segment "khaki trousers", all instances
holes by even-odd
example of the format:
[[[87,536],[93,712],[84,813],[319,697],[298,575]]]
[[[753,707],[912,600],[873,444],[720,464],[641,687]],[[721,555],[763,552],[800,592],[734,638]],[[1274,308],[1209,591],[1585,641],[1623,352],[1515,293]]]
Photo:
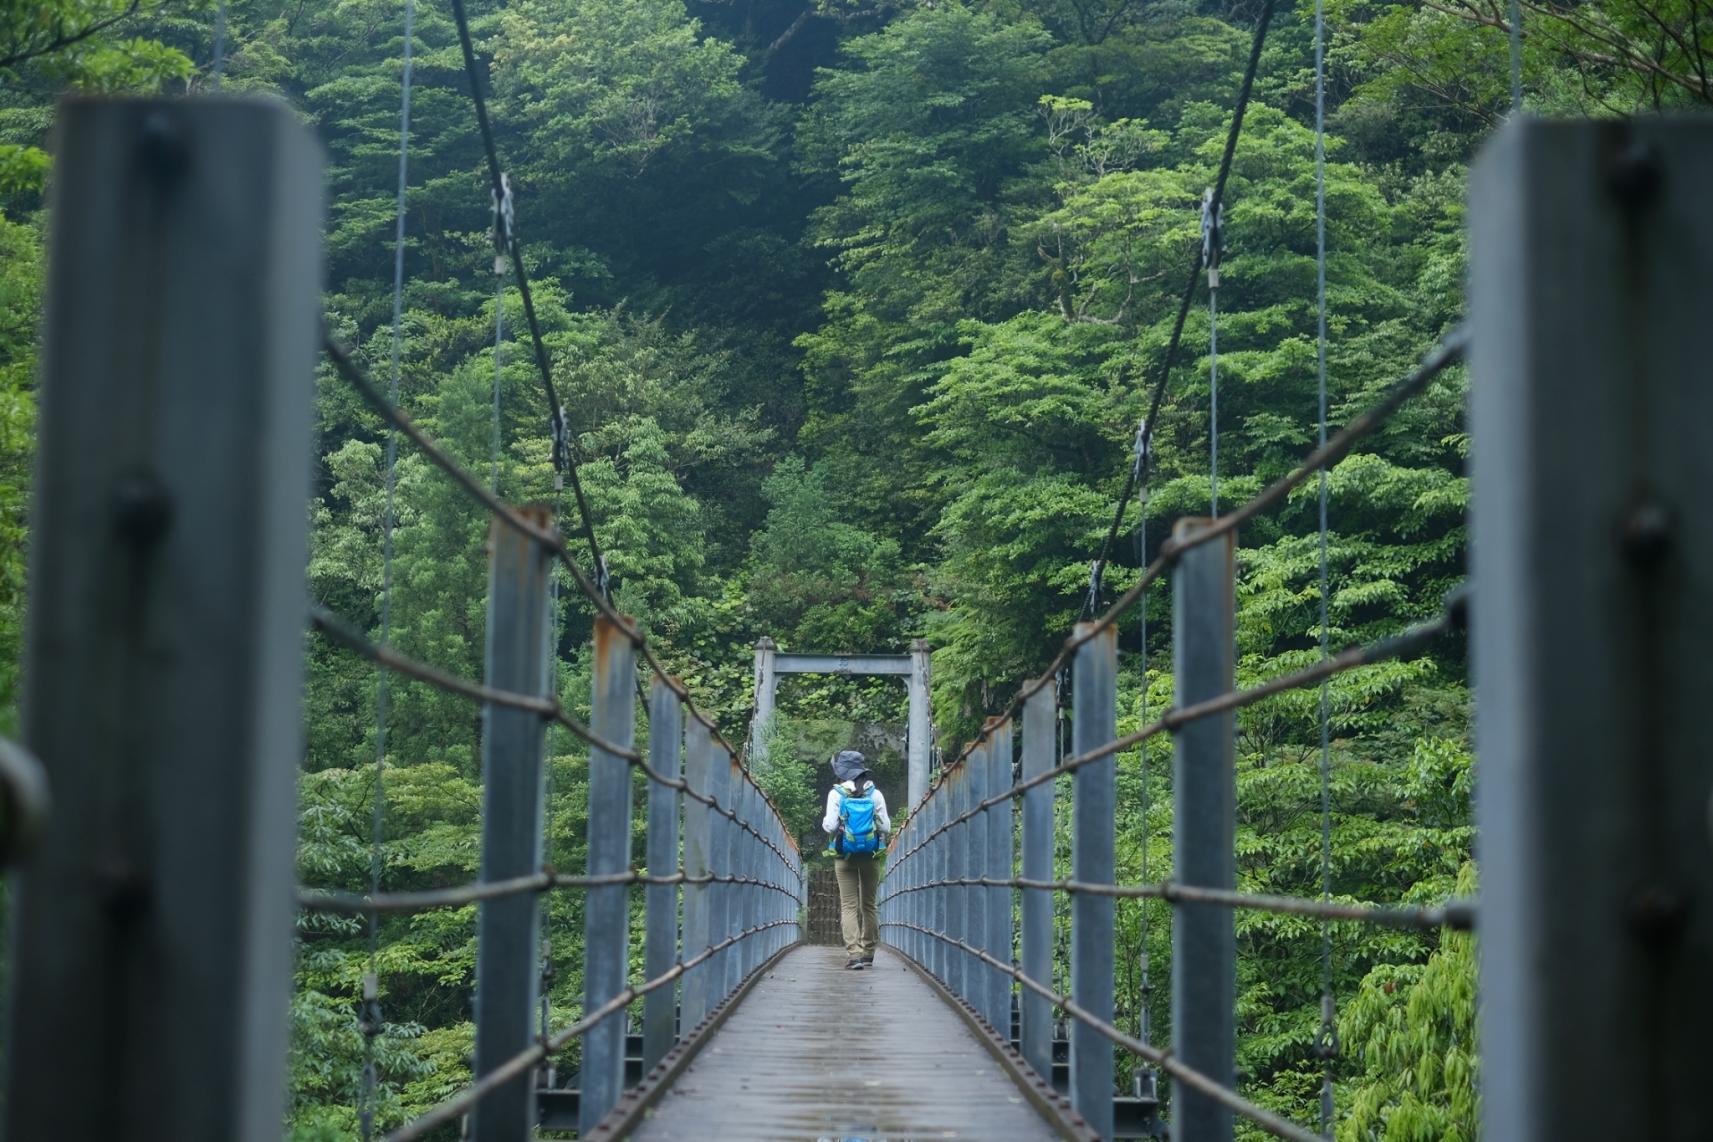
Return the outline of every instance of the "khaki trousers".
[[[840,898],[841,930],[848,955],[853,958],[873,957],[879,937],[877,893],[882,861],[874,858],[836,858],[834,862]]]

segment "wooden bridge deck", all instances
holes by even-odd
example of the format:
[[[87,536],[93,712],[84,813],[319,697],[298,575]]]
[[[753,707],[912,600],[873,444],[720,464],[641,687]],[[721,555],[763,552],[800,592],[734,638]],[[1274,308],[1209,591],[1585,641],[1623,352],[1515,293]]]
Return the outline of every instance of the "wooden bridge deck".
[[[986,1047],[943,1000],[895,955],[882,948],[875,965],[862,971],[845,971],[843,949],[803,946],[789,953],[751,990],[629,1136],[645,1140],[789,1140],[793,1142],[959,1138],[1003,1142],[1062,1137],[1031,1104]]]

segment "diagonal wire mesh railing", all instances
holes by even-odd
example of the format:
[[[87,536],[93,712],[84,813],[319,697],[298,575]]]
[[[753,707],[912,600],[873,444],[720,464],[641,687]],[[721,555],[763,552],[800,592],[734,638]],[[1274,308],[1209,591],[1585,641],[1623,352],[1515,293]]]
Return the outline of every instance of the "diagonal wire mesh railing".
[[[1414,929],[1470,929],[1476,906],[1466,899],[1416,906],[1248,892],[1188,875],[1151,883],[1119,883],[1111,859],[1114,831],[1113,759],[1164,734],[1182,735],[1291,690],[1311,688],[1356,668],[1423,655],[1467,623],[1468,592],[1453,591],[1438,617],[1244,689],[1231,686],[1231,604],[1237,529],[1346,457],[1464,354],[1468,336],[1460,326],[1447,335],[1419,366],[1290,471],[1233,511],[1214,520],[1185,521],[1115,605],[1094,622],[1080,623],[1045,670],[948,763],[893,840],[881,895],[882,927],[892,929],[896,947],[942,981],[1002,1036],[1011,1026],[1014,984],[1020,988],[1022,1055],[1049,1079],[1054,1011],[1106,1045],[1101,1051],[1077,1050],[1073,1027],[1070,1086],[1073,1106],[1104,1136],[1112,1134],[1112,1045],[1160,1068],[1182,1087],[1280,1137],[1301,1140],[1322,1137],[1237,1094],[1232,1066],[1200,1067],[1194,1050],[1166,1050],[1125,1033],[1113,1020],[1112,901],[1156,898],[1183,909],[1207,910],[1245,910]],[[1200,596],[1181,597],[1173,615],[1176,635],[1188,635],[1214,663],[1218,686],[1195,691],[1179,677],[1179,703],[1133,733],[1116,733],[1116,623],[1156,581],[1171,573],[1212,583]],[[1052,912],[1037,903],[1055,893],[1072,897],[1069,995],[1054,986]],[[1058,836],[1051,809],[1055,783],[1068,775],[1076,781],[1070,838],[1073,876],[1051,875]],[[1068,666],[1074,688],[1073,749],[1057,758],[1058,680]],[[1224,599],[1214,639],[1199,638],[1191,604]],[[1178,1020],[1231,1024],[1229,986],[1223,1011],[1185,1009]],[[1187,818],[1207,810],[1180,783],[1178,814]],[[1178,954],[1188,959],[1221,954],[1190,936]],[[1204,772],[1222,767],[1218,750],[1184,760]],[[1012,802],[1022,799],[1021,852],[1014,852]],[[1014,768],[1014,723],[1022,721],[1022,772]],[[1022,938],[1013,938],[1020,893]],[[1214,732],[1232,737],[1230,720]]]

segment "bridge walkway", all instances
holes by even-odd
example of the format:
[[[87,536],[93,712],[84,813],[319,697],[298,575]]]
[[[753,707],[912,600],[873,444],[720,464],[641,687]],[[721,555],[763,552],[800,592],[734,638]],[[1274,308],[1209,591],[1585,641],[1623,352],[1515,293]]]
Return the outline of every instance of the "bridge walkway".
[[[696,1139],[808,1140],[965,1138],[997,1142],[1033,1142],[1066,1136],[1035,1107],[988,1046],[941,997],[898,956],[883,946],[873,967],[860,971],[844,971],[844,949],[803,945],[787,953],[752,989],[644,1116],[630,1137],[649,1142]]]

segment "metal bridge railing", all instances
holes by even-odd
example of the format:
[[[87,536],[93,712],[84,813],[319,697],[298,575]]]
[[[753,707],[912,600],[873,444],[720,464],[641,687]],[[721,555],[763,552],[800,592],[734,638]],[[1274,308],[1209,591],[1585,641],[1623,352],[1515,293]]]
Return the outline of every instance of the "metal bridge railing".
[[[625,1009],[642,999],[643,1069],[646,1073],[762,966],[796,940],[807,888],[801,858],[782,818],[710,719],[696,708],[683,684],[670,677],[634,623],[618,613],[577,566],[545,511],[505,505],[381,394],[348,352],[329,339],[325,348],[338,369],[374,408],[491,515],[488,678],[482,683],[454,676],[372,642],[323,607],[311,606],[311,626],[328,639],[380,667],[485,705],[482,877],[475,883],[420,892],[357,894],[302,889],[298,900],[306,909],[368,915],[480,904],[475,1082],[385,1137],[405,1142],[468,1114],[472,1139],[525,1138],[539,1116],[531,1078],[538,1066],[577,1040],[583,1041],[576,1109],[579,1132],[588,1137],[614,1111],[625,1088]],[[551,890],[585,891],[583,1016],[561,1031],[531,1031],[537,1000],[538,898]],[[547,724],[557,725],[590,747],[586,876],[567,875],[541,863],[542,774]],[[590,726],[571,718],[548,689],[544,665],[554,632],[547,591],[553,561],[567,569],[596,613]],[[647,873],[630,868],[633,770],[648,781]],[[629,887],[645,889],[644,980],[628,983]],[[635,745],[638,659],[649,672],[646,752]]]
[[[1237,528],[1343,457],[1444,370],[1462,359],[1468,336],[1459,327],[1377,403],[1254,498],[1218,520],[1182,520],[1169,543],[1116,604],[1096,621],[1080,623],[1044,674],[1021,691],[968,748],[952,759],[894,839],[881,894],[882,926],[894,932],[892,943],[962,998],[1001,1036],[1010,1037],[1014,985],[1020,989],[1020,1049],[1027,1063],[1050,1082],[1055,1009],[1069,1020],[1071,1106],[1104,1138],[1114,1133],[1114,1045],[1158,1067],[1180,1084],[1180,1112],[1199,1097],[1278,1136],[1303,1142],[1321,1137],[1238,1095],[1235,1088],[1235,952],[1231,908],[1408,927],[1471,927],[1475,908],[1468,900],[1421,908],[1246,893],[1235,890],[1233,736],[1236,710],[1377,661],[1417,656],[1466,620],[1467,596],[1456,591],[1439,618],[1246,689],[1233,688],[1233,578]],[[1180,872],[1174,880],[1145,884],[1117,884],[1115,756],[1168,732],[1177,736],[1176,807]],[[1160,898],[1181,909],[1174,936],[1174,1045],[1170,1051],[1128,1035],[1114,1023],[1114,901],[1119,898]],[[1178,697],[1175,707],[1132,734],[1116,733],[1116,624],[1153,581],[1175,571],[1174,635]],[[1071,878],[1053,875],[1055,783],[1067,776],[1072,782]],[[1053,893],[1071,896],[1070,994],[1053,988]],[[1056,676],[1067,665],[1071,672],[1073,753],[1054,760],[1059,709]],[[1020,719],[1023,747],[1019,766],[1014,738]],[[1021,830],[1015,824],[1013,801],[1023,802]]]

